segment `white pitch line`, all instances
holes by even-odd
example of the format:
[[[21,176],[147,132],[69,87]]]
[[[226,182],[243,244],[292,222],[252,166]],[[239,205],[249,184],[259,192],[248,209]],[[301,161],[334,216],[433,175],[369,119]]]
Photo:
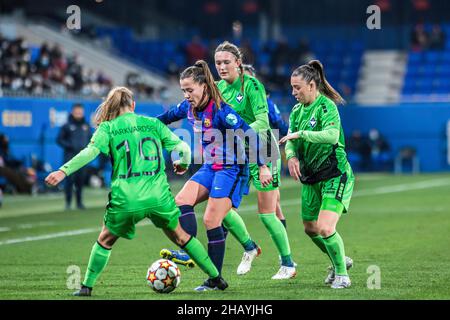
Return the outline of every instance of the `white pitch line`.
[[[353,192],[352,198],[363,196],[369,196],[394,193],[410,191],[450,185],[450,178],[445,178],[443,179],[436,179],[423,181],[409,184],[405,184],[395,185],[383,187],[379,187],[372,189],[357,191]],[[283,207],[284,206],[299,205],[301,202],[301,194],[299,190],[299,198],[285,200],[281,199]],[[240,206],[239,211],[240,212],[254,211],[258,209],[257,205],[246,205],[244,206]]]
[[[27,242],[32,241],[44,240],[62,237],[71,236],[89,233],[93,232],[97,232],[101,230],[101,228],[87,228],[85,229],[81,229],[75,230],[56,233],[42,235],[40,236],[31,236],[23,238],[19,238],[6,240],[4,241],[0,241],[0,245],[7,245],[11,244]]]
[[[354,193],[353,197],[376,195],[390,193],[394,193],[438,187],[450,185],[450,179],[446,178],[447,179],[437,179],[424,181],[408,184],[403,184],[383,187],[367,190],[363,190]],[[99,232],[102,228],[88,228],[86,229],[81,229],[56,233],[30,237],[11,239],[3,241],[0,241],[0,245],[6,245],[26,242],[33,241],[44,240],[62,237],[71,236],[95,232]],[[283,206],[299,205],[301,198],[289,199],[283,202]],[[257,210],[257,205],[247,205],[239,208],[239,212],[248,212]],[[143,221],[137,225],[140,226],[145,226],[151,224],[149,221]]]

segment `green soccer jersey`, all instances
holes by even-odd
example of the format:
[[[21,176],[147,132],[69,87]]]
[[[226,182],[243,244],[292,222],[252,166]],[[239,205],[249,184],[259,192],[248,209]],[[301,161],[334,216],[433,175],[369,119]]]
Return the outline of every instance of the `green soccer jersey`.
[[[186,164],[190,163],[190,150],[186,143],[182,142],[173,132],[157,119],[138,115],[131,113],[126,113],[110,121],[102,122],[95,132],[88,147],[59,169],[69,175],[91,161],[101,152],[107,155],[111,156],[113,169],[110,199],[108,205],[108,209],[114,211],[136,211],[152,207],[156,203],[152,203],[164,192],[169,189],[165,169],[165,163],[162,151],[163,148],[169,151],[176,150],[183,154],[182,162]]]
[[[265,89],[262,83],[258,80],[250,75],[244,74],[244,86],[242,91],[241,85],[242,87],[241,77],[239,77],[231,84],[221,79],[217,84],[223,98],[242,118],[249,125],[257,132],[268,132],[271,138],[271,142],[268,146],[268,150],[271,149],[270,154],[274,163],[280,156],[280,153],[277,141],[270,126],[268,115],[268,107]],[[264,143],[267,141],[267,136],[263,133],[260,137]]]
[[[338,110],[334,102],[326,96],[320,94],[314,102],[307,106],[300,104],[295,105],[290,115],[289,133],[299,132],[301,138],[288,141],[286,148],[286,158],[289,159],[295,156],[299,159],[300,164],[301,180],[304,183],[310,184],[325,180],[339,175],[345,172],[349,165],[347,159],[345,149],[345,140]]]
[[[241,77],[239,77],[231,84],[230,84],[224,80],[219,81],[217,85],[226,103],[228,103],[243,119],[249,125],[256,121],[255,115],[264,113],[268,114],[268,108],[265,89],[261,82],[251,76],[244,74],[244,87],[242,93],[241,86]],[[264,129],[270,129],[270,126],[267,122],[267,128],[258,128],[259,130]]]

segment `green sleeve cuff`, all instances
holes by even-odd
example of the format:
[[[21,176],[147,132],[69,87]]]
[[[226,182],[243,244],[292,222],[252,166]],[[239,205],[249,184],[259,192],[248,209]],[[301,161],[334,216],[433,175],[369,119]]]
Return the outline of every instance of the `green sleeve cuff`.
[[[190,165],[191,161],[191,150],[188,144],[185,142],[181,140],[180,139],[180,143],[175,146],[174,150],[178,152],[180,156],[181,164],[186,166],[187,167]]]
[[[268,113],[264,112],[265,113],[262,113],[255,115],[256,120],[252,123],[251,122],[250,126],[254,131],[258,132],[262,130],[265,130],[270,129],[269,119],[268,117]]]
[[[91,144],[90,144],[81,151],[74,157],[69,161],[58,169],[62,171],[68,176],[69,176],[80,169],[93,160],[99,155],[100,151],[99,149]]]

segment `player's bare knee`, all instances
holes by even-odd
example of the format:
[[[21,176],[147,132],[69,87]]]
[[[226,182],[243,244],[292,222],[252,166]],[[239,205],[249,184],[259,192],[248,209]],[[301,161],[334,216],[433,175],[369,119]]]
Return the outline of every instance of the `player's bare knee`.
[[[313,237],[318,235],[318,233],[316,229],[315,228],[307,227],[305,225],[304,231],[309,237]]]
[[[204,224],[208,231],[209,230],[215,228],[221,225],[220,221],[219,221],[212,215],[205,215],[203,218],[203,220]]]
[[[176,195],[175,198],[175,202],[177,206],[186,205],[186,203],[184,197],[181,195]]]
[[[320,235],[325,238],[331,236],[335,231],[333,227],[327,226],[319,226],[318,229]]]

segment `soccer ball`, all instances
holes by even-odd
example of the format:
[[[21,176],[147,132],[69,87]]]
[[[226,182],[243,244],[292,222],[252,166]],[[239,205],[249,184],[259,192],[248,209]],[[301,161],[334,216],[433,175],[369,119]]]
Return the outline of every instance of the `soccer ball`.
[[[173,262],[169,260],[165,259],[160,259],[153,263],[149,268],[147,272],[147,283],[155,292],[160,293],[168,293],[172,292],[175,288],[179,286],[181,280],[181,276],[180,271],[177,265]]]

